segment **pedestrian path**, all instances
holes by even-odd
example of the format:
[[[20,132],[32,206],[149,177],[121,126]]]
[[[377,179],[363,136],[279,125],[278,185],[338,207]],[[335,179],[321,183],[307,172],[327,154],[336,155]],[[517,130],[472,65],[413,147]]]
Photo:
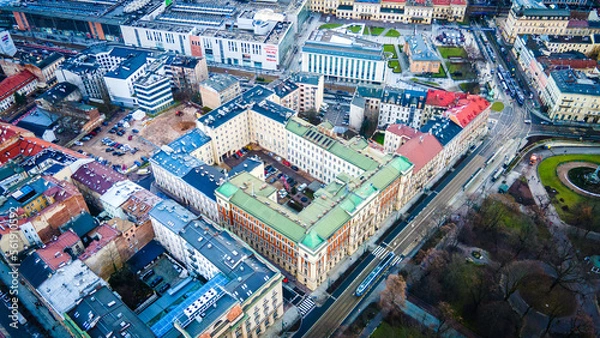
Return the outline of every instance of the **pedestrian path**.
[[[311,297],[307,297],[297,306],[298,310],[302,316],[304,316],[308,314],[314,308],[316,304],[315,303],[312,299]]]

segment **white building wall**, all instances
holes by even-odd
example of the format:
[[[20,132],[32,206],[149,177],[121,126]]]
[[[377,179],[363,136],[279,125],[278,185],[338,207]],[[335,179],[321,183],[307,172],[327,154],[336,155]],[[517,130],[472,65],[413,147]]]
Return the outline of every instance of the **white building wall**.
[[[186,32],[169,31],[163,30],[140,27],[136,27],[121,25],[121,31],[123,36],[123,40],[126,45],[170,51],[191,56],[192,54],[190,40],[190,36],[194,30]]]

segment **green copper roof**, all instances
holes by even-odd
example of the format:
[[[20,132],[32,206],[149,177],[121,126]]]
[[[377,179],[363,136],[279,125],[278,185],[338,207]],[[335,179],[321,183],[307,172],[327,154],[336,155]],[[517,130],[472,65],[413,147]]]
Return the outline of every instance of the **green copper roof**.
[[[378,164],[377,162],[364,155],[363,155],[352,149],[343,145],[337,142],[328,150],[333,154],[352,164],[361,169],[366,171],[371,170],[377,168]]]
[[[299,225],[291,220],[287,217],[261,202],[257,199],[250,196],[241,190],[238,190],[231,199],[232,203],[245,211],[265,224],[271,227],[293,241],[297,243],[301,241],[306,231]],[[273,203],[277,202],[271,201]]]
[[[321,238],[327,239],[334,233],[344,224],[350,220],[351,217],[339,204],[332,209],[323,217],[316,222],[312,229],[318,233]]]
[[[315,230],[311,230],[305,237],[302,241],[302,244],[312,249],[316,248],[317,247],[325,241],[319,236]]]
[[[319,126],[326,130],[330,130],[334,128],[334,125],[329,121],[327,120],[319,124]]]
[[[217,188],[216,192],[220,193],[222,195],[227,198],[229,198],[233,195],[240,189],[236,187],[236,186],[228,182],[226,182]]]

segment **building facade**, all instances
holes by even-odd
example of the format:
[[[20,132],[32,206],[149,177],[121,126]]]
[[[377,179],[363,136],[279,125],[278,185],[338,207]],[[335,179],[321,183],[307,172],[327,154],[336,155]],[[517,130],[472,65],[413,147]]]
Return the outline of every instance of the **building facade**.
[[[226,74],[215,74],[210,78],[200,83],[199,88],[203,106],[214,109],[231,100],[242,93],[239,82],[234,76]]]
[[[381,44],[329,30],[317,30],[312,33],[310,37],[302,47],[302,71],[307,72],[321,74],[327,78],[356,83],[381,83],[385,81],[386,67],[386,61]]]
[[[147,74],[136,81],[133,86],[134,92],[137,98],[137,106],[148,114],[154,115],[170,107],[174,102],[170,79],[168,77],[159,75],[154,73]]]

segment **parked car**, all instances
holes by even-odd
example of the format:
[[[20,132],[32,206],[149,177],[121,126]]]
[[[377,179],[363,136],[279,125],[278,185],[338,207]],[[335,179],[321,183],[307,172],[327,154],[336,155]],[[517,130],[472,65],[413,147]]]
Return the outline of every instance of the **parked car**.
[[[110,128],[109,133],[113,134],[117,133],[117,130],[113,128],[114,129],[111,129]]]
[[[169,283],[165,283],[167,284],[162,285],[158,290],[159,293],[163,293],[169,289],[170,288],[170,284]]]
[[[147,158],[149,157],[143,156],[142,155],[140,159],[144,162],[148,162],[149,159]]]
[[[150,269],[142,274],[141,277],[142,280],[145,281],[147,280],[155,274],[154,270],[152,269]]]
[[[149,283],[150,287],[154,288],[155,287],[163,281],[165,279],[161,276],[159,276],[153,280],[150,284]]]
[[[106,147],[105,152],[109,153],[114,151],[114,148],[110,147],[108,148],[107,149]]]
[[[136,134],[139,133],[139,130],[135,129],[132,129],[132,132]]]
[[[129,142],[130,141],[133,139],[133,135],[129,135],[128,138]]]
[[[290,168],[295,171],[298,171],[300,169],[296,166],[294,165],[293,164]]]

